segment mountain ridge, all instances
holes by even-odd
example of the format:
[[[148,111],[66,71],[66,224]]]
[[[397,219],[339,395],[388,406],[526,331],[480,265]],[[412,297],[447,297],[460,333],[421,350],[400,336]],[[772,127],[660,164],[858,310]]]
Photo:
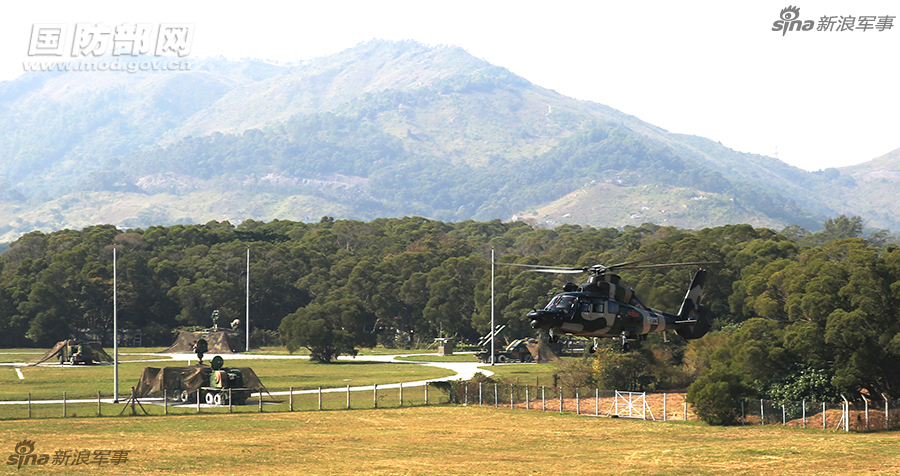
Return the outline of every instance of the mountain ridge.
[[[9,141],[0,153],[0,228],[0,239],[9,240],[32,229],[46,230],[93,225],[106,215],[129,227],[226,219],[298,219],[326,215],[362,219],[384,216],[420,215],[446,220],[531,218],[537,224],[576,223],[598,226],[623,226],[650,221],[695,228],[737,221],[776,228],[796,224],[814,230],[828,215],[861,214],[872,226],[897,228],[897,218],[858,199],[862,167],[808,173],[769,157],[737,152],[706,138],[673,133],[605,105],[566,97],[452,46],[430,47],[412,41],[394,42],[373,40],[330,56],[288,65],[275,65],[259,60],[228,61],[218,57],[197,62],[191,71],[127,75],[104,73],[30,73],[0,84],[0,130]],[[613,213],[573,213],[574,202],[617,211]],[[90,205],[85,196],[126,207],[117,214],[100,213],[109,203]],[[604,203],[611,186],[620,188],[626,203]],[[896,153],[882,162],[900,162]]]

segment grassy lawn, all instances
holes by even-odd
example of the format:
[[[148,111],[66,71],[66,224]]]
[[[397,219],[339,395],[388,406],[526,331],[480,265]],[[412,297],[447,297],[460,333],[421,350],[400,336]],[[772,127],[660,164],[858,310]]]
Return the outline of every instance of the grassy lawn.
[[[13,455],[16,443],[26,438],[34,442],[34,453],[52,455],[58,450],[128,450],[127,461],[115,465],[22,467],[21,474],[54,472],[64,474],[254,474],[528,474],[753,474],[897,474],[900,457],[900,432],[850,433],[770,427],[710,427],[696,423],[636,421],[517,410],[452,406],[423,406],[403,409],[309,411],[286,413],[199,415],[189,414],[165,417],[77,418],[16,421],[0,421],[0,445]]]
[[[352,361],[328,364],[316,364],[300,359],[242,359],[228,357],[225,362],[228,367],[251,367],[270,391],[288,390],[292,385],[295,389],[313,389],[319,387],[335,387],[394,383],[436,378],[452,375],[449,370],[411,364]],[[30,392],[32,400],[49,399],[60,399],[64,390],[68,398],[96,398],[98,389],[106,397],[113,395],[113,365],[68,366],[36,366],[19,368],[25,378],[21,380],[13,367],[0,367],[0,400],[25,400]],[[131,386],[137,384],[144,367],[184,366],[187,361],[141,362],[126,362],[119,363],[119,395],[129,395]]]

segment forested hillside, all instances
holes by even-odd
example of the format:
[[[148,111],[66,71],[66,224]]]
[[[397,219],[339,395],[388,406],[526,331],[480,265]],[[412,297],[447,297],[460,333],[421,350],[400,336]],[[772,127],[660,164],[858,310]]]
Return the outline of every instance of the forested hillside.
[[[0,84],[0,134],[5,139],[0,155],[0,240],[10,241],[32,230],[47,232],[108,222],[124,227],[203,223],[213,220],[296,220],[326,215],[359,220],[416,215],[444,221],[518,219],[550,227],[565,223],[621,227],[649,222],[694,229],[739,222],[779,229],[792,224],[816,230],[826,218],[844,214],[862,215],[868,228],[900,227],[889,211],[893,187],[885,197],[875,197],[869,184],[892,180],[895,160],[884,160],[863,179],[844,171],[805,172],[768,157],[736,152],[705,138],[674,134],[606,106],[566,97],[453,47],[430,47],[414,42],[371,41],[333,55],[284,66],[257,60],[229,61],[219,58],[194,62],[190,71],[122,73],[107,72],[33,73]]]
[[[776,395],[867,390],[872,395],[900,396],[900,384],[894,371],[900,360],[900,296],[895,288],[900,279],[900,250],[883,242],[884,236],[861,239],[862,220],[852,216],[827,221],[822,232],[812,233],[794,228],[783,234],[747,225],[730,225],[693,231],[647,224],[622,230],[564,225],[554,229],[536,228],[522,222],[443,222],[414,217],[363,222],[324,218],[313,224],[284,221],[162,226],[122,231],[108,225],[49,233],[33,232],[16,241],[0,258],[0,345],[7,347],[28,344],[44,347],[89,327],[111,337],[113,248],[118,255],[118,314],[121,328],[141,328],[149,344],[169,345],[175,326],[210,326],[209,314],[218,308],[225,322],[244,318],[246,251],[250,250],[251,343],[276,330],[289,349],[308,347],[323,361],[361,346],[405,347],[426,344],[441,335],[472,343],[490,328],[490,251],[493,247],[500,262],[586,266],[660,255],[659,261],[712,261],[705,301],[715,316],[714,332],[689,344],[675,336],[654,336],[637,354],[655,389],[688,385],[695,377],[737,385],[738,393]],[[534,333],[523,317],[529,309],[544,306],[548,292],[557,292],[568,278],[501,266],[496,267],[496,323],[509,325],[509,336],[522,337]],[[622,276],[650,306],[674,311],[682,299],[693,270],[674,268],[623,272]],[[811,371],[820,377],[813,383],[797,380]]]

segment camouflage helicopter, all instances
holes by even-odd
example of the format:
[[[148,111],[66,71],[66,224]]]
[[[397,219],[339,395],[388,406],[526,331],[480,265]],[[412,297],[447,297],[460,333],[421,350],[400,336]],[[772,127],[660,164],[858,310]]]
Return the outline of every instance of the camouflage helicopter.
[[[704,336],[710,330],[712,317],[707,308],[701,305],[704,284],[707,272],[702,267],[695,273],[677,315],[647,307],[637,297],[633,289],[622,285],[620,277],[614,271],[623,270],[716,264],[712,262],[693,262],[640,265],[635,264],[657,258],[652,257],[607,266],[597,265],[585,268],[579,267],[562,267],[504,263],[497,264],[526,267],[535,272],[569,274],[590,273],[588,282],[579,286],[573,283],[566,283],[562,293],[553,297],[544,309],[530,311],[526,317],[531,320],[531,328],[548,330],[551,343],[556,342],[562,334],[597,338],[604,337],[621,339],[623,352],[629,350],[629,342],[636,339],[645,340],[650,333],[672,330],[685,339],[696,339]],[[596,343],[590,350],[595,351]]]

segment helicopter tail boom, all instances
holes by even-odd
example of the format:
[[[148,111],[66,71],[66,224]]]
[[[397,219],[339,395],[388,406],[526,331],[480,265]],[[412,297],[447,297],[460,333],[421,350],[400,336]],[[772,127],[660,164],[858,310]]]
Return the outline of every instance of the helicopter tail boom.
[[[677,315],[678,317],[676,333],[680,336],[686,339],[696,339],[702,337],[709,331],[711,324],[708,309],[700,304],[704,290],[704,285],[707,272],[701,268],[695,275],[687,292]]]

